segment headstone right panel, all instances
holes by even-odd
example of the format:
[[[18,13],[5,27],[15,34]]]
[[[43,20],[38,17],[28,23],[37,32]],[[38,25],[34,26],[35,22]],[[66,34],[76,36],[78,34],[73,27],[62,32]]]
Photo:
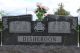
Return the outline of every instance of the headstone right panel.
[[[48,32],[49,36],[50,34],[54,36],[61,36],[63,41],[63,43],[62,41],[63,45],[77,45],[77,35],[78,37],[77,33],[78,34],[76,30],[78,29],[76,29],[78,24],[77,25],[78,21],[78,18],[77,17],[65,16],[57,16],[53,15],[49,15],[47,16],[46,16],[44,20],[47,21],[48,21]]]

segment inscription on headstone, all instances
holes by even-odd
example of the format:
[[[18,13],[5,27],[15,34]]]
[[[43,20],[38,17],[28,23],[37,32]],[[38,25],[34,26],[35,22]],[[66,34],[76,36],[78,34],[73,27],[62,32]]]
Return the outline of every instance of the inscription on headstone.
[[[48,33],[71,33],[70,27],[70,23],[68,22],[60,21],[62,22],[56,21],[52,22],[49,22],[48,25]]]
[[[31,33],[31,23],[26,21],[13,21],[9,23],[9,32],[12,33]]]
[[[34,29],[36,32],[40,32],[45,30],[45,26],[44,28],[45,25],[41,22],[37,22],[34,27]]]
[[[43,43],[47,42],[50,43],[48,42],[57,43],[61,43],[62,41],[62,37],[60,36],[18,36],[18,42],[45,42]]]

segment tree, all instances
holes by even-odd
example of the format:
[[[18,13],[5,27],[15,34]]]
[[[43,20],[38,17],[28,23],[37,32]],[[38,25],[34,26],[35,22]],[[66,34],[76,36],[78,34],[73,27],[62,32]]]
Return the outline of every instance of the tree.
[[[6,14],[2,9],[0,12],[0,30],[2,30],[2,20],[1,22],[2,18],[1,17],[6,15]]]
[[[79,12],[80,11],[80,7],[78,10],[77,8],[77,12]]]
[[[80,8],[78,10],[77,8],[77,12],[79,13],[80,16]],[[80,30],[80,23],[78,24],[79,28],[79,32]],[[79,20],[78,23],[80,20],[80,18]]]
[[[70,13],[64,9],[64,5],[61,3],[60,2],[59,7],[55,13],[53,14],[58,15],[66,16],[71,14]]]
[[[0,31],[2,28],[2,21],[0,21]]]
[[[79,32],[80,34],[80,25],[78,23],[77,33],[78,31],[78,41],[80,44],[80,39],[79,36],[80,38]],[[77,12],[79,13],[80,16],[80,8],[78,10],[77,8]],[[79,22],[79,21],[78,20],[78,22]]]
[[[0,12],[1,17],[2,16],[6,15],[5,14],[5,13],[2,9]]]
[[[39,3],[37,5],[37,9],[35,11],[37,17],[38,17],[37,21],[42,21],[44,18],[44,14],[47,13],[47,9],[49,9],[47,7],[43,6]]]

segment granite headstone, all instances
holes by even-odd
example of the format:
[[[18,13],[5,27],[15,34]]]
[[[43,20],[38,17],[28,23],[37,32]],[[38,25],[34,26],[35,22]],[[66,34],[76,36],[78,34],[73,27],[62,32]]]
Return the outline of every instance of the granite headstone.
[[[32,15],[21,15],[19,16],[9,16],[3,17],[3,44],[6,45],[42,45],[40,44],[47,45],[77,45],[77,33],[76,29],[77,25],[77,17],[63,16],[49,15],[45,17],[43,21],[32,21],[31,18],[32,20]]]

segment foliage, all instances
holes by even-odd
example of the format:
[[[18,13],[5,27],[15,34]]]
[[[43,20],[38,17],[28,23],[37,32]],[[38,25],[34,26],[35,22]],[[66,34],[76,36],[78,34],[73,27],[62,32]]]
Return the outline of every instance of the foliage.
[[[43,18],[45,13],[47,13],[48,8],[44,6],[42,6],[39,2],[37,5],[37,9],[35,11],[37,17],[38,17],[37,21],[41,21],[45,18]]]
[[[78,10],[77,8],[77,12],[79,12],[80,11],[80,7]]]
[[[2,21],[0,21],[0,30],[2,30]]]
[[[1,17],[6,15],[6,14],[2,9],[0,12]],[[0,18],[0,30],[2,30],[2,22],[1,19],[3,18]]]
[[[2,10],[1,9],[0,14],[1,16],[5,16],[7,14]]]
[[[53,14],[58,15],[66,16],[70,14],[69,12],[65,10],[63,4],[61,3],[60,2],[59,7],[55,13]]]
[[[80,33],[80,25],[78,25],[78,30]]]

